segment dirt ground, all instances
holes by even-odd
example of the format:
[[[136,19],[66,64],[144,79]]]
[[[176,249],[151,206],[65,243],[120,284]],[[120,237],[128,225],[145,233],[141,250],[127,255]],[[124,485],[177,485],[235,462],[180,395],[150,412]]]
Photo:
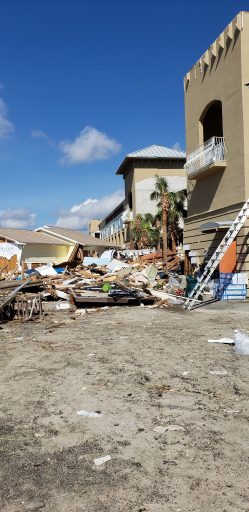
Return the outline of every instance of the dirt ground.
[[[40,321],[21,324],[10,322],[0,327],[1,371],[0,381],[1,399],[0,430],[1,464],[1,489],[0,512],[17,512],[39,510],[46,512],[193,512],[234,512],[249,511],[248,488],[249,452],[248,435],[248,380],[249,356],[236,355],[233,346],[208,344],[207,339],[233,335],[233,328],[249,329],[249,304],[218,303],[189,313],[179,308],[160,309],[134,308],[116,308],[80,316],[64,312],[51,311]],[[82,410],[99,413],[98,417],[81,417],[76,412]],[[112,459],[96,467],[94,459],[108,455]],[[227,371],[226,375],[212,375],[210,371]]]

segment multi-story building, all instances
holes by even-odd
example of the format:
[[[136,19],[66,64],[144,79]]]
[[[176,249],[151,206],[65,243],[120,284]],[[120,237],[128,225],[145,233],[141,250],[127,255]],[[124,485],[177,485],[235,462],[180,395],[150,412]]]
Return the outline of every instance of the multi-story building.
[[[155,175],[166,177],[170,191],[177,191],[186,189],[186,172],[184,168],[185,161],[185,153],[178,150],[168,148],[164,146],[153,145],[127,155],[116,172],[117,175],[122,175],[125,183],[124,201],[117,206],[100,224],[100,231],[102,239],[122,246],[129,242],[130,225],[137,214],[143,214],[147,213],[156,214],[157,210],[157,206],[156,202],[150,199],[150,195],[155,188]]]
[[[88,228],[89,235],[90,235],[95,238],[100,238],[100,234],[99,227],[101,221],[97,219],[93,219],[89,221]]]
[[[190,250],[191,261],[201,265],[214,251],[249,195],[249,44],[249,12],[240,12],[212,44],[187,74],[184,79],[187,161],[185,167],[188,177],[188,217],[185,222],[184,237],[185,250]],[[241,231],[220,264],[220,271],[227,272],[249,270],[248,243],[248,224]]]

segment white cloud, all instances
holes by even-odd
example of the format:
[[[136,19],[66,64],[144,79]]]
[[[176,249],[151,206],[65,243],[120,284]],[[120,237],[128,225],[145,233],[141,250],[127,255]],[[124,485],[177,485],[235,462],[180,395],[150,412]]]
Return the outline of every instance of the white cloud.
[[[39,130],[32,130],[30,133],[31,137],[34,138],[39,138],[44,140],[50,145],[54,147],[55,146],[54,142],[50,139],[46,132]]]
[[[2,98],[0,98],[0,139],[6,139],[12,136],[14,132],[14,125],[9,121],[7,116],[8,114],[8,110],[6,105]]]
[[[70,210],[67,210],[61,213],[56,223],[57,226],[69,228],[74,229],[84,229],[88,228],[88,224],[90,219],[102,219],[124,199],[123,190],[117,190],[117,191],[109,195],[103,197],[99,199],[93,199],[89,198],[82,202],[81,204],[72,206]]]
[[[178,142],[178,141],[174,143],[173,148],[174,150],[178,151],[182,151],[181,147],[180,142]]]
[[[71,165],[105,159],[109,158],[111,155],[116,153],[120,150],[121,146],[116,140],[110,138],[104,133],[99,131],[95,128],[88,126],[87,125],[73,141],[64,140],[59,143],[59,148],[63,154],[63,156],[60,161],[63,164]]]
[[[14,228],[19,229],[30,228],[34,226],[36,221],[36,214],[27,209],[23,209],[12,209],[0,210],[0,226],[7,228]]]

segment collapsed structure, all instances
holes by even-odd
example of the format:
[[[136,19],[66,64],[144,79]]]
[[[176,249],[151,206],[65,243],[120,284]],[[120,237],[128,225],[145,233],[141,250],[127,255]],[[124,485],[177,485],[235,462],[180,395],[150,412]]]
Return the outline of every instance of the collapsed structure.
[[[24,264],[29,267],[31,266],[45,264],[61,264],[64,262],[75,260],[79,262],[83,262],[83,257],[93,252],[101,253],[105,249],[110,247],[110,244],[92,237],[79,231],[62,228],[55,226],[44,226],[34,231],[8,228],[0,228],[0,270],[7,272],[12,271]]]

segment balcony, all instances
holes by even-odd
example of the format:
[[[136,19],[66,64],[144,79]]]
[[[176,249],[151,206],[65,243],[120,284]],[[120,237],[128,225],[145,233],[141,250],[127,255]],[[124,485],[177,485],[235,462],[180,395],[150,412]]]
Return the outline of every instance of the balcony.
[[[195,180],[201,178],[214,172],[220,170],[224,170],[226,166],[226,162],[225,157],[226,152],[225,139],[222,137],[213,137],[207,141],[196,150],[191,153],[187,156],[187,160],[185,166],[184,166],[186,170],[188,175],[188,179]]]

